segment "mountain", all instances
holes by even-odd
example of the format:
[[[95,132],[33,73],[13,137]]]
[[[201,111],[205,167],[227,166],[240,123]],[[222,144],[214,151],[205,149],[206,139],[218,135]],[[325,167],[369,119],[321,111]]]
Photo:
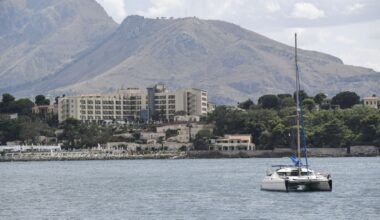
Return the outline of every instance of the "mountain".
[[[57,72],[69,63],[78,58],[86,50],[93,47],[106,39],[117,28],[117,24],[108,16],[102,7],[92,0],[19,0],[0,0],[0,89],[12,86],[23,85],[32,81],[36,81]]]
[[[123,87],[139,87],[144,88],[155,83],[160,82],[167,84],[169,88],[196,87],[208,90],[211,100],[220,103],[234,103],[250,98],[256,99],[263,94],[293,92],[295,89],[294,48],[275,41],[256,33],[227,22],[194,18],[168,19],[149,19],[139,16],[128,16],[117,29],[103,41],[84,51],[79,57],[52,74],[46,76],[42,79],[3,89],[21,95],[42,93],[57,94],[64,94],[95,92],[103,92]],[[367,68],[344,65],[340,59],[327,54],[299,49],[299,63],[303,87],[310,95],[322,91],[331,95],[344,90],[352,90],[364,95],[380,94],[380,73]]]

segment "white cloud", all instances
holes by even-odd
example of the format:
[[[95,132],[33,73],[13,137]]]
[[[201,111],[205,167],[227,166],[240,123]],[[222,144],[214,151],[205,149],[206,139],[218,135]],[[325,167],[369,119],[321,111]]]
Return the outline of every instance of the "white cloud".
[[[269,12],[273,13],[278,11],[282,8],[281,7],[277,1],[267,1],[266,7]]]
[[[127,15],[127,13],[124,0],[96,0],[98,3],[102,5],[105,10],[117,23],[121,23],[123,20]]]
[[[342,59],[345,64],[372,68],[377,71],[380,71],[380,45],[377,38],[370,37],[373,36],[380,36],[380,32],[372,28],[380,25],[380,20],[377,21],[375,21],[338,26],[334,26],[334,28],[326,27],[293,28],[275,29],[269,29],[265,31],[259,31],[264,34],[264,35],[276,40],[287,44],[293,47],[294,41],[293,36],[294,32],[298,32],[298,42],[299,48],[327,53]]]
[[[335,40],[344,44],[353,44],[357,43],[355,40],[345,36],[339,36],[335,37]]]
[[[354,13],[358,11],[359,11],[364,8],[365,5],[360,3],[355,3],[355,4],[347,6],[346,9],[348,13]]]
[[[227,0],[222,3],[218,2],[214,2],[215,7],[207,7],[209,8],[211,13],[210,14],[212,18],[219,18],[226,14],[236,14],[236,9],[240,7],[241,6],[243,2],[240,0]],[[215,10],[212,9],[214,8]]]
[[[295,17],[300,18],[315,19],[320,18],[325,16],[325,12],[323,10],[319,9],[314,5],[310,3],[300,2],[294,5],[293,11],[292,15]]]
[[[183,7],[184,3],[182,0],[151,0],[151,4],[154,6],[148,8],[147,11],[140,11],[140,15],[141,14],[148,17],[156,17],[167,16],[169,12],[173,10],[180,9]]]

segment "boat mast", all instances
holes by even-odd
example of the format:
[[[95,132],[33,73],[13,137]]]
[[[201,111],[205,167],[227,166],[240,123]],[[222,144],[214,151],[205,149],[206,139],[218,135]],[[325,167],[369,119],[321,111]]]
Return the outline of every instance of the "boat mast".
[[[299,75],[297,59],[297,33],[295,33],[295,59],[296,77],[296,95],[297,121],[297,150],[298,158],[300,161],[298,164],[298,168],[299,176],[301,175],[301,171],[300,166],[301,168],[301,163],[300,136],[300,103],[299,96],[300,88]]]

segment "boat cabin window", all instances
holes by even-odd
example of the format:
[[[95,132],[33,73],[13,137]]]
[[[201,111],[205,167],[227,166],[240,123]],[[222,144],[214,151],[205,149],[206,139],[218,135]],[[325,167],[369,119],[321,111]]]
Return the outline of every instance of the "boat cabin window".
[[[298,176],[298,170],[294,170],[290,172],[277,172],[279,176]],[[306,172],[301,172],[301,176],[306,176],[309,174]],[[310,172],[309,173],[310,175]]]
[[[293,176],[298,176],[298,170],[292,170],[290,175]]]

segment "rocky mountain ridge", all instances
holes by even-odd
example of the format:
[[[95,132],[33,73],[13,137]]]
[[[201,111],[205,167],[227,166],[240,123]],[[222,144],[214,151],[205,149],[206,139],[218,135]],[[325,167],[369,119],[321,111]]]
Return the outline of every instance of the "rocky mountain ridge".
[[[0,91],[9,91],[21,96],[41,93],[54,95],[87,93],[92,92],[104,92],[123,87],[138,87],[143,88],[159,82],[167,84],[169,88],[197,87],[208,90],[212,101],[231,104],[250,98],[257,99],[261,94],[288,93],[293,92],[295,87],[294,60],[294,48],[275,41],[256,33],[227,22],[194,18],[166,19],[150,19],[139,16],[129,16],[116,29],[114,24],[105,22],[108,18],[99,18],[101,24],[107,23],[110,31],[96,40],[67,60],[56,65],[40,77],[34,78],[29,78],[22,83],[14,84],[7,86],[0,84]],[[349,90],[355,91],[361,95],[380,94],[380,73],[367,68],[344,65],[340,59],[327,54],[299,49],[299,63],[301,74],[302,86],[308,93],[312,94],[322,91],[332,95],[340,91]],[[99,31],[99,25],[88,27]],[[50,51],[50,59],[54,58],[54,51]],[[5,78],[7,83],[12,80]],[[3,64],[0,67],[10,67]],[[22,68],[18,74],[23,73]],[[18,62],[15,67],[20,67]],[[40,57],[38,53],[34,56]],[[2,79],[4,74],[0,73]]]

